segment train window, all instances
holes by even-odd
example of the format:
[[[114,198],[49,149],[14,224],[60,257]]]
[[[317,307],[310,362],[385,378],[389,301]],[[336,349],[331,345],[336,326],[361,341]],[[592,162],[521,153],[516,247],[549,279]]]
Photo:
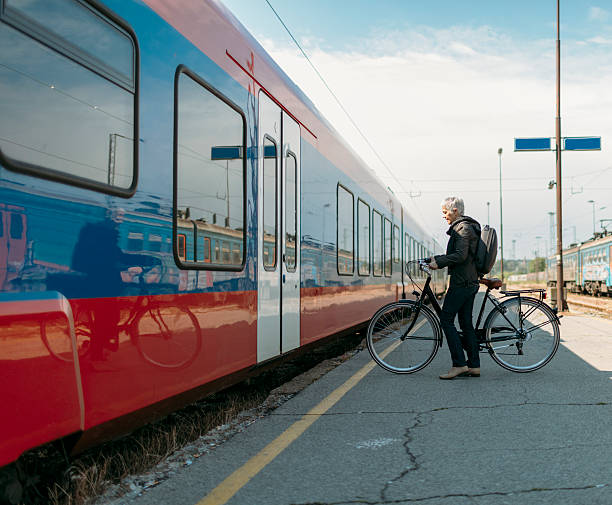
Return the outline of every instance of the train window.
[[[286,157],[285,168],[285,250],[286,254],[285,263],[288,271],[295,271],[296,267],[296,240],[297,218],[297,162],[294,153],[288,153]]]
[[[386,218],[384,220],[384,276],[390,276],[392,272],[392,260],[391,256],[392,242],[392,228],[391,221]]]
[[[383,234],[382,215],[374,209],[373,214],[372,228],[373,246],[373,274],[376,276],[381,276],[383,272]]]
[[[265,269],[274,270],[276,266],[277,248],[277,145],[268,137],[264,137],[264,144],[263,175],[263,208],[264,254],[263,263]]]
[[[354,271],[354,198],[353,194],[338,183],[337,190],[337,269],[339,274],[344,275],[352,275]]]
[[[394,263],[400,263],[400,231],[398,226],[394,224],[393,229],[393,250],[392,254]]]
[[[179,257],[183,260],[185,260],[186,254],[186,236],[182,234],[178,234],[177,238],[178,246],[178,253]]]
[[[214,256],[213,261],[216,263],[220,263],[221,261],[220,249],[220,245],[218,240],[214,240]]]
[[[134,191],[137,142],[136,113],[136,45],[128,31],[84,3],[76,0],[33,1],[4,0],[4,7],[0,13],[0,47],[12,49],[1,54],[0,80],[10,92],[0,93],[0,158],[8,168],[105,192],[128,196]]]
[[[20,214],[10,213],[10,225],[9,234],[11,239],[22,239],[24,230],[23,220],[23,216]]]
[[[204,253],[204,262],[209,263],[211,262],[211,247],[210,238],[206,237],[205,236],[203,245]]]
[[[229,264],[231,260],[230,257],[230,243],[224,240],[223,242],[222,240],[222,262],[226,264]]]
[[[232,259],[235,263],[240,257],[241,252],[240,248],[240,244],[236,242],[231,243],[232,251]]]
[[[139,232],[129,232],[127,242],[127,249],[131,251],[141,251],[143,248],[144,237],[143,233]]]
[[[240,109],[189,70],[182,66],[177,69],[175,84],[175,198],[175,230],[191,222],[192,228],[191,235],[196,234],[194,259],[183,267],[225,270],[242,270],[244,263],[243,254],[230,255],[229,243],[245,241],[245,155],[245,118]],[[206,252],[198,249],[211,246],[200,239],[214,237],[214,256],[206,258]],[[219,241],[226,245],[220,249]]]
[[[358,199],[357,227],[358,231],[357,237],[358,275],[370,275],[370,206],[362,200]]]
[[[211,254],[211,246],[209,237],[204,237],[198,232],[198,242],[196,248],[197,252],[196,261],[201,262],[210,263],[211,261],[210,252]]]
[[[149,234],[148,241],[148,247],[150,251],[159,252],[161,251],[162,238],[160,235],[156,234]]]

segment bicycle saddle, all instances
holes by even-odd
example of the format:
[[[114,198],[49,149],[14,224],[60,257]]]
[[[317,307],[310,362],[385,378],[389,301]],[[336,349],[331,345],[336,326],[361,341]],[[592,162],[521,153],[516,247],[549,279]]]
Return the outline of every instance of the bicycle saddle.
[[[495,278],[488,279],[484,278],[480,278],[479,283],[484,285],[489,289],[499,289],[502,285],[503,283],[501,279]]]

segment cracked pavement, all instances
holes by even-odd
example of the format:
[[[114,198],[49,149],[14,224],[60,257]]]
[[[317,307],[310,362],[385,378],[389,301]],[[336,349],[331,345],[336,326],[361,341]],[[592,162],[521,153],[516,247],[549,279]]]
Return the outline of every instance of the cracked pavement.
[[[377,367],[226,502],[233,505],[306,505],[403,504],[416,503],[454,505],[543,504],[612,504],[612,379],[612,320],[566,315],[561,324],[562,345],[552,362],[537,372],[522,374],[511,373],[496,365],[485,353],[481,357],[482,377],[440,381],[437,377],[451,366],[446,345],[432,363],[422,371],[408,376],[393,375]],[[366,350],[326,374],[273,412],[156,487],[118,502],[150,505],[174,503],[196,504],[216,486],[371,360]]]

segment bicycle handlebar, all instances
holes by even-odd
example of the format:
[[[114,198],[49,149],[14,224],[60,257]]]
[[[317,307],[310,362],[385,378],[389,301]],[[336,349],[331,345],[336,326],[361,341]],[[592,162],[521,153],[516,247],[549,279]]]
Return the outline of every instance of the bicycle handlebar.
[[[413,260],[406,263],[416,263],[421,271],[425,272],[426,274],[431,275],[432,271],[429,265],[431,258],[420,258],[422,259]]]

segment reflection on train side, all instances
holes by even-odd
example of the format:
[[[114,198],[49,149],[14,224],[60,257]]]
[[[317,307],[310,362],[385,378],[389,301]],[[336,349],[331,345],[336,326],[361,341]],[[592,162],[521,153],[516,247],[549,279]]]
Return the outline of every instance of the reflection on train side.
[[[179,258],[185,262],[208,263],[227,265],[241,265],[243,256],[243,232],[240,228],[235,230],[204,221],[177,218],[177,247]]]
[[[124,293],[133,295],[121,298],[121,302],[115,299],[85,299],[72,301],[76,340],[78,353],[81,362],[98,362],[106,360],[109,354],[124,349],[126,344],[132,344],[143,359],[149,364],[170,370],[185,368],[197,357],[202,345],[201,331],[197,318],[187,306],[179,305],[175,306],[148,295],[149,287],[158,286],[161,270],[160,266],[153,266],[136,273],[129,270],[122,272],[122,278],[125,285]],[[73,360],[72,351],[68,335],[62,331],[56,320],[46,318],[40,320],[40,333],[42,341],[52,357],[58,360],[69,362]]]
[[[27,234],[27,222],[23,207],[19,207],[0,203],[0,289],[6,282],[10,282],[18,276],[25,263],[27,244],[26,238]]]

